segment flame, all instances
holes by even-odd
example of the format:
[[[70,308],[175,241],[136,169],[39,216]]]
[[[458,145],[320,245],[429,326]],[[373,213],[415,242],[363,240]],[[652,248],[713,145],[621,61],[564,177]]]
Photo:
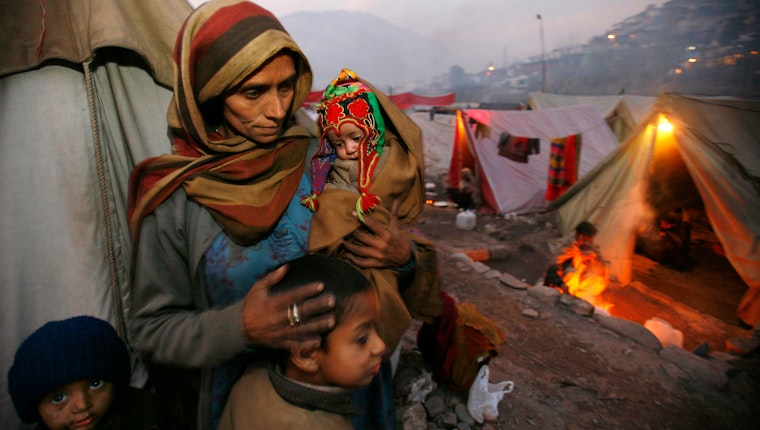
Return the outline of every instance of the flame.
[[[563,280],[568,287],[568,292],[574,296],[587,301],[596,307],[609,311],[614,304],[604,301],[601,297],[609,282],[608,270],[604,261],[600,259],[597,253],[592,250],[586,249],[582,249],[578,246],[572,246],[564,252],[572,254],[571,265],[572,268],[568,268],[563,276]]]

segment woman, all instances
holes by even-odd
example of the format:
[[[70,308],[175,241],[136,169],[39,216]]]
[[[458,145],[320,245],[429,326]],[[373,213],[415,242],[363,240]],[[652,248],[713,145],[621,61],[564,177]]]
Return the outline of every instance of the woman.
[[[165,399],[176,428],[214,428],[230,388],[250,361],[257,359],[269,348],[289,348],[297,344],[319,344],[319,333],[334,325],[332,297],[313,298],[322,289],[319,284],[308,285],[284,294],[270,296],[268,291],[283,275],[282,263],[305,253],[311,212],[298,202],[311,189],[304,168],[311,135],[293,121],[294,110],[301,106],[311,88],[312,74],[306,58],[272,13],[250,2],[235,0],[212,0],[191,13],[180,31],[175,51],[176,75],[173,100],[168,112],[173,154],[146,160],[136,167],[131,177],[130,226],[134,241],[133,276],[129,314],[130,342],[146,363],[158,395]],[[369,222],[370,234],[354,235],[351,260],[361,267],[403,267],[414,258],[418,262],[431,260],[415,251],[402,231]],[[428,274],[436,269],[417,264],[404,287],[411,292],[436,288]]]

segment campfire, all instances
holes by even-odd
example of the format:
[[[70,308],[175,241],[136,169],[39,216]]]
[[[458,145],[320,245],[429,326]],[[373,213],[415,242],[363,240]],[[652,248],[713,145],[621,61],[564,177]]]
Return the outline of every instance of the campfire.
[[[609,282],[608,270],[606,264],[593,249],[577,246],[573,246],[565,249],[563,258],[569,258],[570,264],[565,270],[562,278],[568,289],[568,293],[589,302],[596,307],[609,311],[613,305],[603,300],[601,297]]]

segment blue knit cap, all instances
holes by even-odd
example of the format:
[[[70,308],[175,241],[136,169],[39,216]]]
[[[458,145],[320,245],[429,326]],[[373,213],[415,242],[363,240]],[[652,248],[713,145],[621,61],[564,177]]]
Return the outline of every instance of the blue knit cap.
[[[66,320],[49,322],[34,332],[21,344],[16,353],[14,362],[8,373],[8,389],[19,417],[26,423],[39,422],[38,406],[43,397],[61,386],[83,379],[94,378],[106,380],[117,386],[125,386],[129,384],[131,369],[130,358],[126,346],[110,324],[98,318],[87,316],[78,316]]]

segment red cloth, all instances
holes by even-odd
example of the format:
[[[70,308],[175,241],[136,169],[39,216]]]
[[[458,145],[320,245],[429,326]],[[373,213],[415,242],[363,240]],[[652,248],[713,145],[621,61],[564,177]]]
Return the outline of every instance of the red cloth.
[[[417,342],[423,357],[433,367],[433,377],[440,383],[454,390],[465,391],[469,389],[473,382],[481,365],[485,363],[492,357],[497,355],[499,346],[506,341],[506,337],[494,322],[480,313],[472,303],[464,303],[456,304],[451,296],[443,292],[444,313],[435,319],[431,325],[426,323],[419,329]]]
[[[545,197],[546,201],[553,201],[561,195],[572,185],[577,181],[578,169],[581,145],[581,135],[577,134],[561,138],[555,138],[551,140],[551,145],[547,186],[547,191]]]

